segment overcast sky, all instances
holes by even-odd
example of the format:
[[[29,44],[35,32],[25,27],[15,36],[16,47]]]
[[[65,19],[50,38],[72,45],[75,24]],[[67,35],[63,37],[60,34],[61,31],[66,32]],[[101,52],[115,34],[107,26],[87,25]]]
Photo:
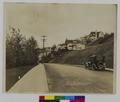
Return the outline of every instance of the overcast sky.
[[[8,27],[11,26],[18,28],[22,31],[20,32],[27,37],[34,36],[36,40],[37,40],[40,47],[42,47],[42,43],[41,36],[46,34],[47,38],[46,46],[51,46],[54,44],[56,44],[63,43],[66,38],[71,39],[75,39],[90,33],[91,31],[95,31],[96,30],[110,33],[111,32],[116,32],[116,5],[106,5],[86,4],[31,4],[33,3],[19,4],[12,3],[10,4],[5,4],[5,14],[6,26],[6,30],[8,30]]]

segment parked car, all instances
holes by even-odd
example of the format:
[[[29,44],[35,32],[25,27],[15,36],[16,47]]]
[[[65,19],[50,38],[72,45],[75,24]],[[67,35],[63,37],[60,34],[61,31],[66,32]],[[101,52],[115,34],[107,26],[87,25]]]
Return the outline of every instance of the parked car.
[[[102,56],[92,55],[88,57],[85,62],[85,67],[86,69],[97,70],[105,70],[106,66],[105,60],[105,56]]]

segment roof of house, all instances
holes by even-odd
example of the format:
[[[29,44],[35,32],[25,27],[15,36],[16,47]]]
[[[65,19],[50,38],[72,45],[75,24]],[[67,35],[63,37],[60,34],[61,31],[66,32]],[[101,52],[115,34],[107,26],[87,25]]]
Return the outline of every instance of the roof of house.
[[[80,40],[70,40],[66,39],[65,44],[74,43],[75,44],[80,43]]]

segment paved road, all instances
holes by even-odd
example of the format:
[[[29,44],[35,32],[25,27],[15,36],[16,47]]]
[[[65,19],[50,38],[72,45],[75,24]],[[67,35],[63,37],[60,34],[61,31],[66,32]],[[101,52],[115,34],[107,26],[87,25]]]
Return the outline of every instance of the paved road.
[[[47,74],[47,78],[48,82],[49,92],[53,92],[58,93],[58,92],[63,93],[63,92],[68,93],[66,92],[81,93],[112,93],[113,91],[113,72],[105,71],[95,71],[87,70],[84,68],[72,66],[56,64],[45,64],[45,69]]]

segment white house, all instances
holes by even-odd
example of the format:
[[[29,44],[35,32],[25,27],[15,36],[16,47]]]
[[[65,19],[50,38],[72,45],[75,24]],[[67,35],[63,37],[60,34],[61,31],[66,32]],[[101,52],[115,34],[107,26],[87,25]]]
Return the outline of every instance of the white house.
[[[99,38],[103,38],[104,37],[104,33],[101,31],[97,32],[99,31],[94,31],[96,32],[91,32],[88,36],[88,38],[92,41],[94,41],[98,39]]]
[[[63,44],[59,44],[57,48],[60,49],[65,49],[66,48],[66,44],[64,42]]]
[[[80,50],[85,49],[85,44],[83,44],[79,43],[75,45],[75,50]]]
[[[85,49],[85,44],[83,44],[78,40],[68,40],[66,39],[65,43],[67,47],[68,50],[80,50]]]

